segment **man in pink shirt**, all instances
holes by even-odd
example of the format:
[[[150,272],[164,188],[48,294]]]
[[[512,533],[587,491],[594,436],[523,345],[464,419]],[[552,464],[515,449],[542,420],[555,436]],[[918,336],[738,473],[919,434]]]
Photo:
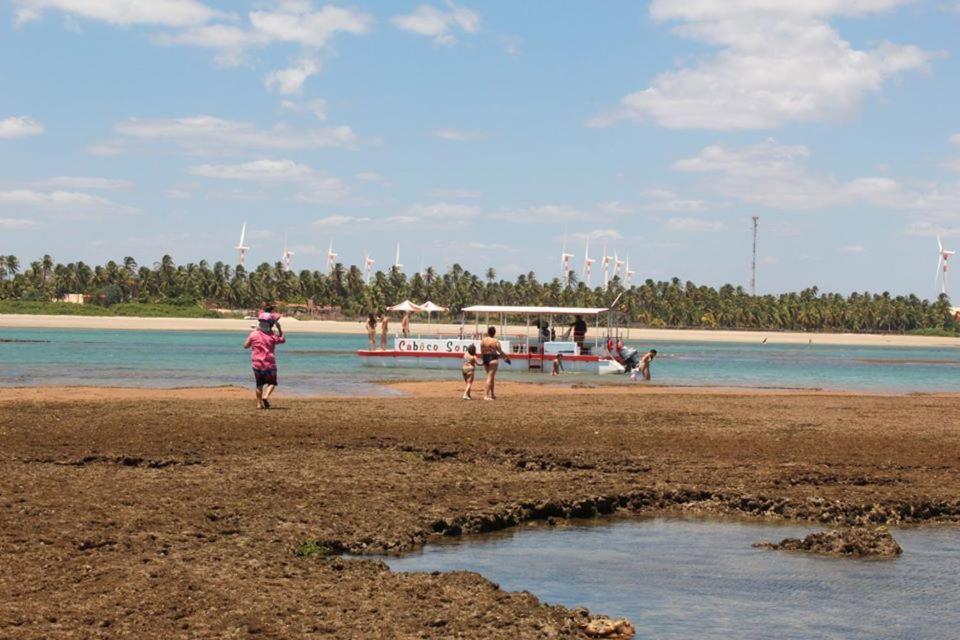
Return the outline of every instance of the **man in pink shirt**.
[[[277,367],[275,351],[276,345],[286,342],[279,324],[275,324],[278,333],[274,335],[272,328],[266,329],[262,326],[252,331],[248,336],[243,345],[245,349],[252,349],[251,358],[256,384],[256,393],[258,405],[258,409],[270,409],[269,399],[277,385]]]

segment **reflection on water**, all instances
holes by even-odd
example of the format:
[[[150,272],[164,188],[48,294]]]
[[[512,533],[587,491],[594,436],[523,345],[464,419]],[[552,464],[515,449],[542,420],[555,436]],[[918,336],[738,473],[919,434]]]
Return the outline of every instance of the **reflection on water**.
[[[0,329],[0,386],[67,385],[81,384],[170,387],[235,385],[250,386],[249,354],[242,349],[243,333],[215,332]],[[634,345],[643,349],[654,347],[660,352],[652,368],[655,383],[670,385],[705,385],[783,388],[812,388],[904,392],[959,391],[957,371],[960,366],[960,349],[713,343],[648,342]],[[459,379],[459,371],[363,368],[354,351],[367,345],[365,335],[325,335],[289,333],[289,342],[278,349],[281,386],[286,393],[345,395],[392,394],[375,380]],[[529,373],[519,362],[513,366],[502,364],[499,372],[506,379],[521,379],[556,384],[631,384],[627,377],[569,374],[557,379]]]
[[[546,602],[572,607],[585,606],[597,613],[628,617],[636,625],[638,638],[675,639],[691,638],[799,639],[960,638],[960,528],[918,528],[893,531],[905,552],[899,559],[879,561],[861,561],[757,550],[750,547],[759,540],[803,536],[812,528],[729,521],[654,519],[595,526],[522,528],[518,533],[486,539],[468,538],[453,544],[428,545],[421,553],[385,560],[396,571],[470,570],[480,573],[509,591],[528,590]]]

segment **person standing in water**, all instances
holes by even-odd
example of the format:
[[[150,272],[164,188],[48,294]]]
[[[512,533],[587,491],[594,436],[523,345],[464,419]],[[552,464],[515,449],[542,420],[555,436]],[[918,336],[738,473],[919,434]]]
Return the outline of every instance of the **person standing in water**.
[[[381,312],[381,350],[387,350],[388,338],[389,317],[387,312]]]
[[[373,313],[370,313],[367,320],[366,327],[369,343],[369,350],[372,351],[376,349],[376,340],[377,322]]]
[[[475,376],[476,366],[478,362],[476,348],[472,343],[467,348],[463,358],[462,373],[465,384],[465,389],[462,398],[465,400],[472,400],[471,392]]]
[[[652,361],[656,356],[658,352],[654,349],[650,349],[640,360],[635,371],[631,374],[631,379],[635,380],[638,373],[641,375],[644,381],[650,381],[651,379],[650,365]]]
[[[276,355],[275,354],[276,345],[284,343],[285,339],[282,329],[277,321],[261,320],[259,326],[250,333],[243,344],[244,349],[251,349],[251,357],[256,387],[257,409],[270,409],[269,399],[278,384]],[[275,325],[278,333],[272,332]]]
[[[402,318],[401,325],[401,333],[404,338],[408,338],[410,333],[410,316],[409,312],[405,312]]]
[[[495,400],[495,378],[499,365],[499,359],[502,357],[509,365],[512,362],[507,354],[503,352],[500,342],[496,337],[496,329],[491,325],[487,330],[487,335],[482,338],[481,343],[481,356],[487,375],[486,380],[484,400]]]
[[[551,376],[558,376],[565,371],[563,363],[563,353],[557,353],[553,362]]]

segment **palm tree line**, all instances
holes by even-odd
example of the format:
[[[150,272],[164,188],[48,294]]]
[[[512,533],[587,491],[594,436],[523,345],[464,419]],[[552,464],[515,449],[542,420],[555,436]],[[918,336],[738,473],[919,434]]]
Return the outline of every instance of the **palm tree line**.
[[[946,295],[932,302],[913,295],[892,297],[889,293],[822,293],[815,287],[792,293],[751,296],[740,286],[727,285],[717,288],[686,282],[649,280],[627,288],[617,276],[605,287],[590,287],[571,272],[566,283],[557,278],[541,282],[533,272],[519,275],[512,281],[499,278],[493,268],[486,270],[482,277],[455,264],[442,274],[431,268],[409,276],[395,268],[375,273],[368,284],[359,266],[338,264],[328,273],[312,270],[290,271],[281,263],[264,263],[252,269],[204,261],[179,265],[167,254],[151,266],[138,264],[132,257],[95,266],[80,262],[61,264],[47,255],[23,268],[16,256],[0,256],[0,300],[51,301],[72,293],[86,293],[95,304],[130,303],[190,305],[247,310],[268,301],[338,309],[342,316],[352,318],[382,309],[403,299],[430,300],[449,308],[452,318],[470,304],[537,305],[605,307],[623,293],[618,307],[624,320],[636,325],[654,327],[872,332],[956,331],[958,327]]]

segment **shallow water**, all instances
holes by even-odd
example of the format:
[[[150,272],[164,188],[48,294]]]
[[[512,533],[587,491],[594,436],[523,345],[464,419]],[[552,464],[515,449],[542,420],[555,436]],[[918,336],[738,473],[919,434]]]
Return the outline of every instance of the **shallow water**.
[[[250,385],[249,354],[242,349],[243,334],[227,332],[130,331],[0,329],[0,386],[71,385],[79,384],[164,387]],[[960,391],[960,349],[677,342],[632,343],[640,349],[657,348],[660,354],[652,366],[654,381],[659,384],[789,388],[814,388],[904,393],[909,392]],[[354,354],[367,343],[364,335],[293,334],[278,350],[281,384],[285,391],[306,394],[362,395],[394,393],[375,381],[394,379],[460,379],[457,371],[363,368]],[[501,369],[503,377],[550,383],[631,384],[626,377],[570,374],[554,380],[547,375],[514,371],[504,363]]]
[[[960,528],[938,527],[893,530],[905,553],[895,560],[852,560],[752,549],[754,541],[804,536],[816,527],[711,520],[653,519],[615,522],[607,525],[523,528],[512,534],[467,538],[454,543],[429,545],[419,553],[385,560],[396,571],[473,570],[511,591],[528,590],[547,603],[589,608],[593,612],[628,617],[637,628],[637,637],[663,640],[696,638],[789,639],[833,638],[837,639],[960,638]]]

